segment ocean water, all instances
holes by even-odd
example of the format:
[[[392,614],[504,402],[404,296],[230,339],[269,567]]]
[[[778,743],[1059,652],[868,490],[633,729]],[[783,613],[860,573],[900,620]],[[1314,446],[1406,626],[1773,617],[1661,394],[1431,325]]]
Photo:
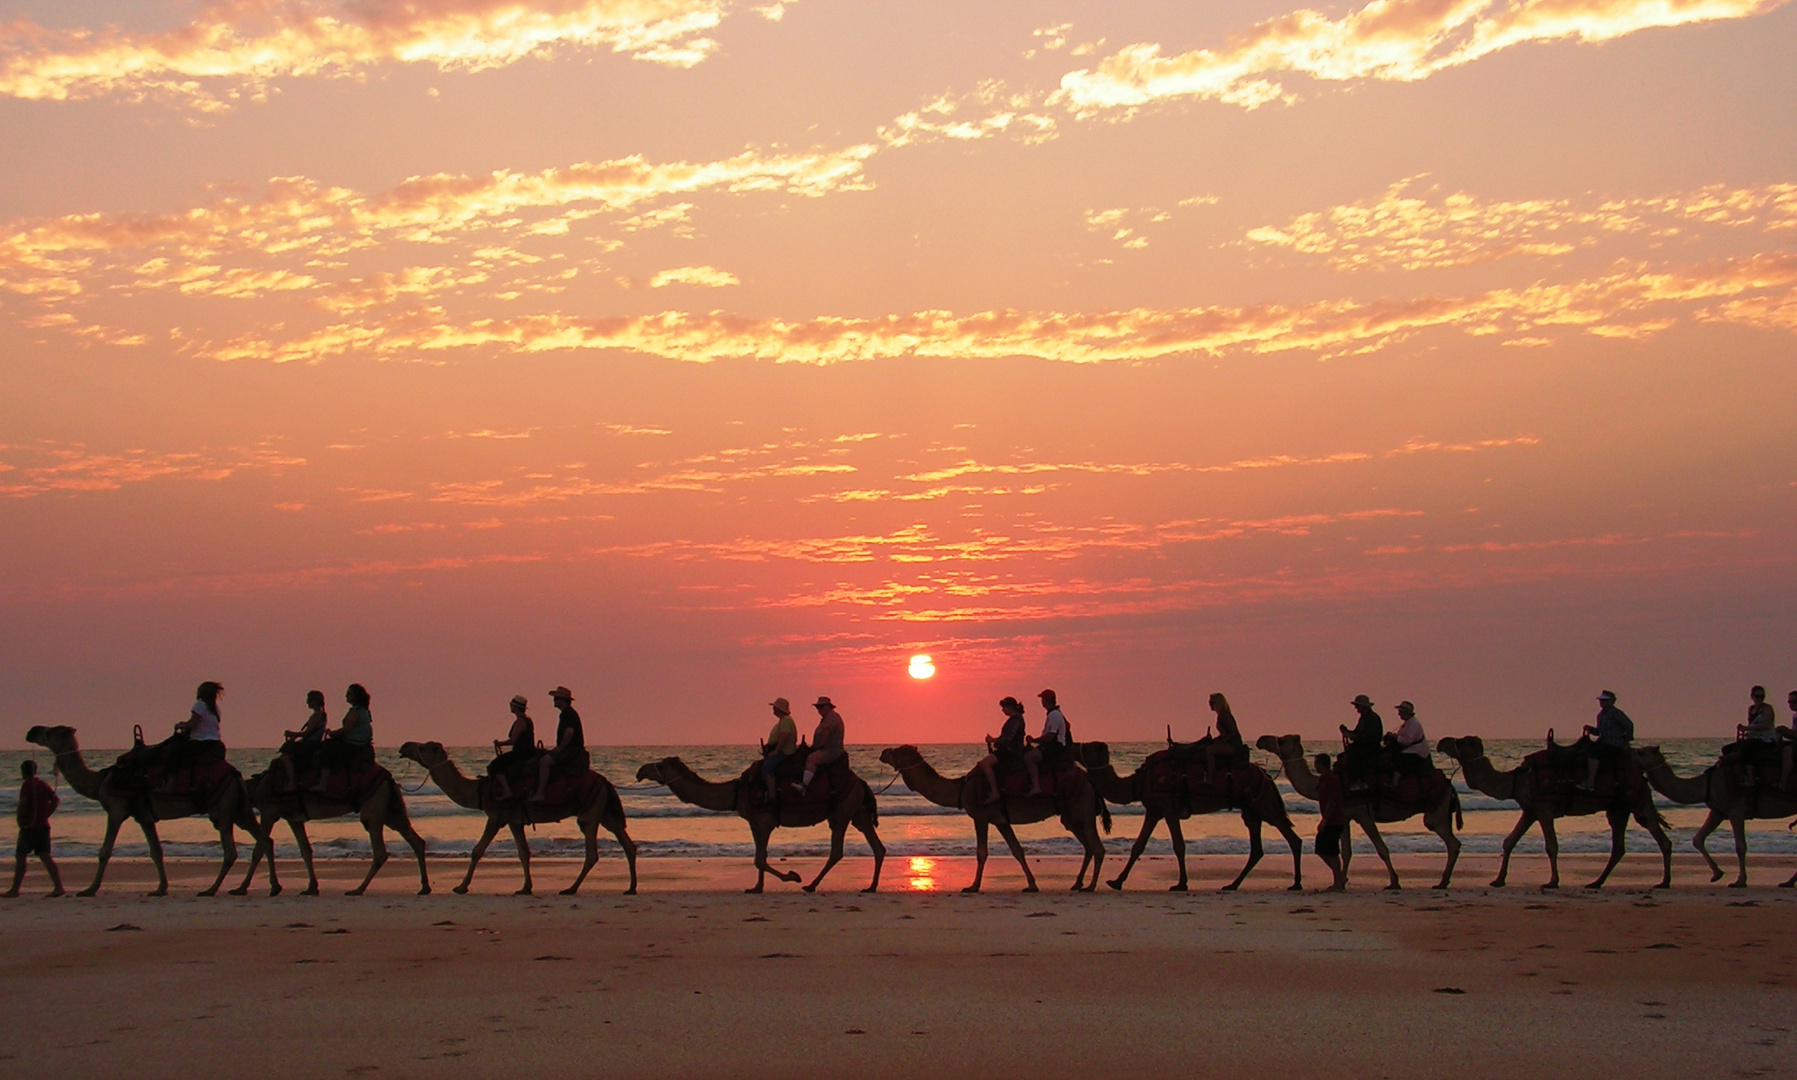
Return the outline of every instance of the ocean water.
[[[608,746],[592,748],[593,766],[619,787],[638,855],[749,859],[754,853],[747,826],[733,815],[714,813],[681,803],[664,787],[635,781],[640,764],[676,754],[700,774],[715,781],[736,777],[757,755],[753,745],[711,746]],[[976,853],[972,825],[960,812],[932,805],[912,792],[878,758],[880,746],[851,746],[851,764],[878,792],[881,837],[892,856],[905,857],[967,856]],[[479,836],[485,817],[452,804],[418,766],[384,747],[377,756],[405,787],[409,813],[433,855],[466,855]],[[1495,853],[1519,816],[1515,806],[1470,791],[1449,759],[1437,754],[1436,762],[1454,776],[1466,816],[1462,839],[1467,853]],[[104,835],[104,816],[97,805],[58,780],[63,805],[53,820],[56,855],[77,863],[94,856]],[[1249,840],[1237,814],[1210,814],[1184,823],[1189,853],[1246,855]],[[309,823],[308,831],[319,859],[363,859],[369,855],[368,838],[356,818]],[[219,841],[205,818],[160,823],[166,853],[174,857],[217,857]],[[1560,820],[1561,849],[1567,853],[1608,851],[1608,828],[1601,815]],[[0,775],[9,779],[0,796],[4,835],[10,843],[19,761],[33,757],[47,780],[52,754],[38,749],[0,752]],[[527,834],[534,855],[578,858],[584,845],[572,821],[535,827]],[[774,857],[814,858],[828,855],[829,830],[823,826],[776,832],[770,850]],[[1677,773],[1693,775],[1714,761],[1721,740],[1684,739],[1659,743]],[[1080,854],[1077,842],[1052,820],[1017,830],[1032,855]],[[1757,854],[1797,855],[1797,837],[1781,819],[1749,823],[1750,847]],[[1393,852],[1441,853],[1441,842],[1414,820],[1381,827]],[[924,756],[944,774],[961,775],[984,753],[976,744],[922,746]],[[1703,807],[1680,807],[1659,798],[1660,811],[1671,821],[1675,851],[1684,850],[1707,813]],[[1105,839],[1110,855],[1126,856],[1142,822],[1140,807],[1113,807],[1115,830]],[[1281,775],[1278,785],[1307,848],[1316,831],[1315,804],[1298,796]],[[1487,752],[1498,768],[1506,768],[1541,745],[1535,740],[1489,742]],[[1126,774],[1162,743],[1112,744],[1112,760]],[[247,774],[263,770],[275,754],[268,748],[231,749],[230,760]],[[117,857],[145,857],[148,850],[135,823],[126,822],[114,852]],[[483,772],[490,752],[466,747],[449,751],[465,773]],[[276,831],[277,857],[296,864],[299,856],[287,828]],[[1284,841],[1268,827],[1262,837],[1274,868],[1285,858]],[[1726,824],[1711,841],[1711,851],[1726,862],[1733,856]],[[1633,823],[1627,840],[1631,852],[1651,850],[1653,841]],[[859,834],[850,828],[845,852],[850,856],[871,854]],[[511,858],[514,848],[504,832],[489,849],[489,857]],[[1537,829],[1518,845],[1519,854],[1539,854],[1544,849]],[[88,750],[87,759],[95,768],[113,761],[119,750]],[[600,831],[601,860],[620,856],[611,834]],[[1150,855],[1171,853],[1164,825],[1148,848]],[[386,842],[397,857],[410,856],[403,842],[389,831]],[[1277,775],[1279,764],[1272,756],[1256,750],[1255,759]],[[993,833],[994,853],[1003,858],[1003,841]],[[247,838],[239,836],[240,852],[247,856]]]

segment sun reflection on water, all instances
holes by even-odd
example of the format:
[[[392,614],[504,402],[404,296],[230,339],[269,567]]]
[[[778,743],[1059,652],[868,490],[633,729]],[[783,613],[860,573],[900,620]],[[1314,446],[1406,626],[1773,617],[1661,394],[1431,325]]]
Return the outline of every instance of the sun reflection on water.
[[[937,884],[934,874],[938,860],[929,857],[911,857],[908,861],[908,876],[906,886],[910,891],[935,891]]]

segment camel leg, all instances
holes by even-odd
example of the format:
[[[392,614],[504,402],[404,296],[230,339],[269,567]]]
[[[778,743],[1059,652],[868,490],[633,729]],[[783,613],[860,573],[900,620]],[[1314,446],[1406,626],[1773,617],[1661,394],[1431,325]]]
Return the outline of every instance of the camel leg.
[[[572,896],[577,894],[584,881],[598,860],[597,832],[598,821],[588,822],[584,821],[579,823],[585,842],[585,859],[583,865],[574,882],[568,887],[560,891],[560,895]]]
[[[1545,850],[1550,863],[1550,880],[1541,887],[1545,890],[1558,889],[1560,885],[1560,876],[1558,872],[1558,857],[1559,851],[1555,819],[1550,816],[1545,816],[1540,819],[1540,825],[1543,836]]]
[[[1250,840],[1250,852],[1247,862],[1236,878],[1219,891],[1236,891],[1242,882],[1264,855],[1261,832],[1262,823],[1258,817],[1244,812],[1243,819],[1248,829]]]
[[[1707,839],[1716,830],[1727,815],[1721,808],[1711,807],[1706,818],[1693,837],[1693,845],[1704,858],[1712,873],[1712,882],[1718,881],[1724,876],[1724,872],[1707,848]]]
[[[371,846],[371,862],[366,875],[359,885],[345,893],[346,896],[362,896],[389,858],[389,854],[384,839],[384,825],[379,819],[371,820],[364,819]]]
[[[1367,818],[1362,823],[1362,828],[1386,867],[1389,877],[1385,890],[1392,891],[1401,889],[1401,884],[1391,857],[1389,850],[1369,812]]]
[[[499,829],[501,822],[496,816],[489,816],[486,827],[471,852],[465,878],[452,890],[458,894],[466,894],[468,890],[478,864]]]
[[[988,856],[988,821],[984,818],[976,818],[974,823],[976,834],[976,873],[973,882],[962,890],[963,893],[978,893],[981,888],[984,871]]]
[[[771,822],[758,825],[752,821],[751,826],[756,846],[755,864],[758,874],[756,885],[745,891],[749,893],[762,893],[765,876],[770,874],[782,881],[795,882],[801,880],[801,876],[795,872],[784,872],[771,867],[767,860],[768,844],[775,825]]]
[[[271,882],[270,895],[278,895],[281,890],[275,865],[274,848],[270,824],[265,824],[252,849],[252,854],[246,874],[240,885],[230,891],[230,895],[237,896],[247,895],[266,850]]]
[[[210,897],[215,896],[238,857],[234,825],[228,820],[218,827],[222,851],[222,858],[217,877],[210,887],[201,891],[198,895],[202,897]]]
[[[320,893],[320,888],[316,872],[313,849],[303,819],[295,818],[288,822],[308,874],[308,885],[301,895],[317,897]]]
[[[1116,878],[1105,883],[1112,889],[1120,892],[1131,871],[1145,850],[1162,816],[1160,810],[1145,804],[1143,822],[1125,865]],[[1185,882],[1184,861],[1182,856],[1181,861],[1181,882],[1177,888],[1183,891]]]
[[[168,891],[168,880],[161,842],[153,819],[140,819],[140,825],[144,833],[149,852],[158,876],[158,887],[147,895],[154,897],[166,896]]]
[[[1738,867],[1738,876],[1736,881],[1730,884],[1732,888],[1746,888],[1748,884],[1746,863],[1747,849],[1744,808],[1731,815],[1731,825],[1733,830]]]
[[[1650,798],[1645,806],[1636,811],[1636,819],[1651,835],[1661,851],[1663,867],[1662,881],[1653,887],[1657,889],[1671,889],[1672,847],[1670,838],[1665,832],[1658,813],[1653,807]],[[1745,884],[1745,849],[1744,824],[1736,824],[1738,851],[1742,859],[1743,887]]]
[[[511,822],[509,828],[515,844],[523,875],[523,885],[513,894],[525,896],[533,895],[533,883],[531,869],[531,851],[521,822]]]
[[[1187,849],[1182,826],[1177,816],[1168,816],[1167,821],[1171,845],[1175,855],[1179,873],[1178,881],[1167,891],[1187,891],[1189,882],[1187,864]]]
[[[994,822],[995,826],[1005,840],[1011,852],[1025,873],[1027,884],[1022,892],[1031,893],[1039,891],[1024,850],[1017,838],[1012,825],[1008,822]]]
[[[629,885],[623,895],[634,895],[637,891],[637,876],[636,869],[637,847],[627,833],[625,820],[621,815],[615,822],[607,821],[603,822],[616,839],[626,858],[629,876]]]
[[[1092,875],[1090,883],[1081,890],[1076,883],[1075,891],[1094,892],[1099,882],[1100,870],[1105,853],[1104,846],[1095,821],[1090,820],[1083,822],[1080,838],[1086,853],[1086,858],[1092,864]]]
[[[1288,886],[1287,891],[1294,892],[1302,892],[1302,855],[1303,845],[1302,841],[1289,821],[1275,820],[1273,824],[1287,842],[1294,860],[1294,880],[1292,885]]]
[[[89,887],[77,894],[82,897],[91,897],[96,895],[100,887],[115,844],[118,833],[123,823],[124,818],[114,818],[109,815],[103,842],[98,852],[95,876]]]
[[[847,825],[846,821],[839,822],[831,821],[831,849],[827,861],[812,881],[803,887],[804,892],[813,893],[827,874],[843,857],[845,836]]]
[[[1500,867],[1497,877],[1490,883],[1491,887],[1503,888],[1507,881],[1508,870],[1513,850],[1520,839],[1533,826],[1535,819],[1531,813],[1524,811],[1520,816],[1517,824],[1502,842]]]
[[[1343,825],[1343,829],[1340,839],[1340,860],[1342,867],[1344,884],[1348,879],[1353,850],[1351,837],[1353,830],[1353,818]]]
[[[864,810],[856,819],[855,824],[866,840],[873,854],[874,862],[873,876],[869,886],[862,890],[863,893],[874,893],[878,891],[879,880],[886,850],[869,815]]]
[[[1611,828],[1612,841],[1610,858],[1604,869],[1595,880],[1585,886],[1589,889],[1601,889],[1614,869],[1619,863],[1625,852],[1626,846],[1625,835],[1628,816],[1626,811],[1619,813],[1613,810],[1607,814]]]
[[[389,822],[414,851],[417,860],[420,876],[420,889],[418,895],[429,895],[431,891],[426,860],[426,843],[406,817],[401,817]]]
[[[1452,810],[1443,811],[1441,819],[1431,828],[1443,841],[1447,849],[1447,859],[1442,876],[1435,889],[1445,889],[1449,888],[1454,869],[1463,846],[1454,831]]]

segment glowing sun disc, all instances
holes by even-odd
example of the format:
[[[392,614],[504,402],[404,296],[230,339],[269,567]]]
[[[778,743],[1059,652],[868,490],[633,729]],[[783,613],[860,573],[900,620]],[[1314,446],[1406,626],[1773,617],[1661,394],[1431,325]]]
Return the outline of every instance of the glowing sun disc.
[[[918,654],[910,657],[908,673],[914,679],[923,680],[931,678],[937,671],[930,655],[926,654]]]

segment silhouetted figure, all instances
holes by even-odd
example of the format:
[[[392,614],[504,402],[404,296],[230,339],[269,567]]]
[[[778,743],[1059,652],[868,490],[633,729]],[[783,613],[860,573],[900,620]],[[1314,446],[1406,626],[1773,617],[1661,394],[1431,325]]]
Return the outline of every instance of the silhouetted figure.
[[[572,706],[573,696],[565,686],[558,686],[549,693],[558,712],[556,743],[550,752],[540,756],[538,785],[530,801],[545,802],[552,769],[564,774],[585,772],[591,762],[584,741],[584,731],[580,716]]]
[[[1045,710],[1042,733],[1024,753],[1024,760],[1033,777],[1039,777],[1040,769],[1046,765],[1052,772],[1066,756],[1071,746],[1071,728],[1058,704],[1056,692],[1051,689],[1046,689],[1037,695]]]
[[[325,711],[325,697],[321,691],[313,690],[306,695],[306,704],[312,711],[299,729],[284,731],[284,742],[277,757],[285,773],[289,790],[297,789],[299,775],[314,765],[328,725],[328,717]]]
[[[1352,731],[1343,724],[1339,727],[1347,743],[1337,765],[1347,784],[1365,783],[1375,769],[1382,746],[1384,733],[1383,721],[1366,694],[1356,695],[1352,702],[1360,717]]]
[[[764,759],[760,770],[769,800],[777,798],[777,773],[784,763],[796,754],[798,735],[796,724],[791,715],[789,700],[779,696],[770,705],[775,721],[764,744]]]
[[[1422,725],[1416,717],[1414,704],[1404,700],[1397,707],[1400,724],[1396,732],[1387,737],[1386,741],[1392,753],[1393,768],[1396,772],[1420,777],[1428,775],[1433,769],[1430,747]]]
[[[59,897],[65,894],[60,874],[51,854],[50,818],[61,802],[54,789],[38,777],[36,761],[28,759],[21,763],[22,784],[19,792],[16,816],[19,829],[15,853],[15,871],[11,886],[1,897],[15,898],[19,895],[29,856],[35,855],[39,858],[52,881],[53,891],[48,896]]]
[[[164,772],[160,789],[163,794],[172,791],[177,774],[184,769],[189,772],[190,788],[194,779],[193,772],[200,766],[225,760],[226,748],[223,742],[219,701],[224,689],[220,683],[208,681],[200,684],[196,691],[196,699],[187,718],[176,724],[174,734],[150,751],[149,760],[162,764]]]
[[[807,759],[802,779],[795,786],[801,794],[806,790],[817,772],[824,766],[841,759],[844,755],[846,727],[829,696],[821,696],[813,705],[819,713],[819,719],[811,740],[812,751]]]
[[[1208,705],[1215,715],[1217,730],[1214,736],[1208,735],[1198,743],[1205,758],[1204,784],[1211,784],[1218,760],[1223,759],[1232,765],[1244,750],[1244,743],[1235,718],[1225,696],[1219,692],[1210,694]]]
[[[1613,775],[1620,781],[1622,774],[1622,765],[1629,759],[1630,745],[1634,737],[1634,725],[1628,715],[1614,705],[1618,697],[1611,691],[1603,690],[1599,696],[1600,709],[1595,726],[1586,725],[1583,732],[1594,739],[1587,760],[1587,778],[1577,786],[1580,790],[1591,791],[1595,789],[1596,776],[1601,766],[1607,764],[1611,767]]]
[[[1779,731],[1783,738],[1780,788],[1788,786],[1794,763],[1794,751],[1797,751],[1797,690],[1792,690],[1788,696],[1787,703],[1793,715],[1791,726]]]
[[[337,730],[329,733],[317,756],[321,774],[313,791],[323,792],[334,769],[350,771],[371,767],[375,764],[370,694],[360,683],[353,683],[346,689],[345,700],[349,706]]]
[[[1737,758],[1744,767],[1746,785],[1751,786],[1757,783],[1757,772],[1760,765],[1775,759],[1780,753],[1775,709],[1765,701],[1766,693],[1762,686],[1753,686],[1750,691],[1750,703],[1745,723],[1737,728],[1736,742],[1725,751],[1725,755]]]
[[[1024,757],[1027,734],[1023,706],[1016,698],[1008,696],[999,702],[1006,719],[997,738],[987,736],[989,753],[975,765],[982,771],[991,789],[985,803],[995,803],[1001,795],[997,777],[997,768],[1001,763],[1012,768],[1021,760],[1029,770],[1031,782],[1030,795],[1039,795],[1041,791],[1037,766]]]
[[[512,782],[522,776],[525,768],[531,764],[537,753],[534,722],[527,713],[528,700],[522,695],[514,695],[510,702],[513,720],[506,738],[493,741],[496,758],[488,765],[488,775],[497,779],[501,787],[500,799],[507,800],[514,798]]]
[[[1332,769],[1329,754],[1317,754],[1314,760],[1318,781],[1319,828],[1316,838],[1316,853],[1332,871],[1333,883],[1325,892],[1345,892],[1347,881],[1341,858],[1341,841],[1347,821],[1345,795],[1341,777]]]

